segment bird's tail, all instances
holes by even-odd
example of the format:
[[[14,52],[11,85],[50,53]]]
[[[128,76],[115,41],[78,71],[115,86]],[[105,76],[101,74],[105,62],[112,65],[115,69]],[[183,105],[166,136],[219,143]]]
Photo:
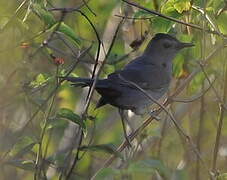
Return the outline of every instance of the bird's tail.
[[[83,87],[92,86],[92,84],[94,80],[89,78],[85,78],[71,77],[61,77],[62,79],[72,82],[72,85],[78,87]]]

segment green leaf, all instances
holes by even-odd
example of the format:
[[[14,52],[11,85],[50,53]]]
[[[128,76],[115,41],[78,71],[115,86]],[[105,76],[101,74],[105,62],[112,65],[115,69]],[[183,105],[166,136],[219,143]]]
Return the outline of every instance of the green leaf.
[[[175,170],[171,178],[171,180],[186,180],[190,179],[188,178],[188,174],[186,170],[184,169],[179,169],[181,170],[178,169],[176,170]]]
[[[223,173],[217,177],[217,180],[227,180],[227,173]]]
[[[8,23],[10,19],[7,17],[1,17],[0,20],[0,29],[2,30]]]
[[[23,156],[30,152],[31,152],[31,151],[34,146],[35,144],[36,146],[36,143],[32,143],[28,145],[21,149],[15,156],[15,157],[19,157],[18,158]]]
[[[81,40],[80,39],[76,34],[74,30],[69,26],[63,22],[61,22],[60,26],[59,23],[55,23],[48,31],[53,31],[57,30],[59,32],[63,34],[71,40],[73,44],[74,44],[78,47],[80,48],[81,44]]]
[[[225,0],[213,0],[208,2],[208,6],[211,6],[209,7],[214,9],[214,12],[218,12],[219,10],[225,6]]]
[[[157,17],[153,20],[152,27],[154,30],[154,31],[162,33],[166,33],[170,31],[171,27],[174,23],[173,22],[160,17]]]
[[[181,5],[182,1],[180,0],[168,0],[166,3],[165,2],[161,8],[161,13],[162,13],[175,18],[180,18],[178,17],[182,16],[182,14],[178,12],[182,9],[181,8],[183,9],[184,8],[180,6],[183,6]],[[183,0],[183,2],[185,1],[189,1],[187,0]],[[178,4],[179,3],[181,4]]]
[[[195,93],[197,90],[201,89],[203,82],[205,79],[204,73],[201,72],[197,74],[190,83],[189,88],[189,89],[191,93]]]
[[[17,167],[21,169],[30,171],[34,171],[35,167],[35,165],[33,161],[29,160],[11,160],[5,163],[6,164],[11,165]]]
[[[64,118],[79,125],[80,126],[84,129],[86,128],[85,124],[79,115],[75,114],[72,110],[65,108],[61,108],[58,113],[57,116],[57,117]]]
[[[118,157],[122,158],[122,155],[118,152],[113,144],[101,144],[99,145],[83,146],[80,148],[80,150],[85,151],[101,151],[111,154],[113,154]]]
[[[60,129],[64,129],[67,125],[68,124],[65,120],[54,118],[55,119],[50,119],[50,120],[47,126],[47,130],[49,130],[55,128],[53,129],[59,128]]]
[[[223,34],[227,34],[227,22],[226,24],[227,20],[227,11],[223,12],[217,19],[217,23],[220,30]]]
[[[48,162],[56,164],[61,167],[65,165],[66,154],[64,153],[58,153],[53,155],[48,157],[47,160]]]
[[[103,69],[103,70],[106,74],[110,74],[114,72],[115,70],[115,66],[114,65],[106,64],[105,65]]]
[[[169,0],[171,1],[168,1],[164,4],[163,5],[161,8],[161,13],[168,14],[168,16],[170,12],[171,13],[175,11],[175,9],[173,5],[174,5],[174,4],[173,0]]]
[[[190,10],[191,6],[190,0],[179,0],[175,2],[174,5],[173,5],[177,12],[181,14],[183,11],[186,11]]]
[[[184,56],[180,54],[178,54],[174,60],[173,65],[173,71],[174,77],[178,78],[179,76],[180,78],[183,68],[184,60]]]
[[[18,140],[16,144],[14,145],[12,150],[10,151],[10,155],[16,157],[20,157],[26,154],[31,151],[31,150],[36,143],[29,137],[27,136],[24,137]]]
[[[76,34],[74,30],[66,24],[62,22],[59,27],[58,31],[62,33],[71,39],[76,46],[79,47],[80,47],[81,43],[80,39]],[[56,23],[55,27],[57,25]]]
[[[34,88],[40,87],[41,86],[47,83],[51,78],[46,76],[47,75],[42,74],[38,74],[40,75],[37,75],[35,80],[30,83],[30,86]]]
[[[49,27],[53,26],[56,22],[55,18],[54,18],[53,14],[52,14],[39,4],[35,3],[32,5],[32,9],[35,14],[44,22],[44,24],[48,25]]]
[[[137,11],[133,14],[133,18],[146,17],[152,17],[151,13],[147,12],[143,10],[138,10],[140,11]]]
[[[170,170],[166,167],[164,165],[160,160],[152,159],[146,159],[148,160],[143,160],[133,163],[130,164],[127,171],[130,173],[146,173],[151,174],[156,172],[154,171],[158,171],[158,173],[162,176],[167,177],[165,178],[170,177]]]
[[[118,170],[116,170],[112,168],[104,168],[100,170],[97,174],[95,178],[97,180],[106,180],[111,178],[109,177],[113,177],[120,174],[120,171]]]

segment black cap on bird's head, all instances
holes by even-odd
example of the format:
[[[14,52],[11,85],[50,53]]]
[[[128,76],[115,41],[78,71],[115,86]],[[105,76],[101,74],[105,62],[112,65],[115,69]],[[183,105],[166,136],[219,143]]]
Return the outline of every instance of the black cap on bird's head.
[[[181,42],[173,36],[169,35],[170,34],[159,33],[155,35],[149,43],[144,53],[147,54],[153,54],[157,52],[157,51],[160,53],[165,53],[166,55],[171,54],[169,55],[175,54],[180,50],[187,47],[191,47],[195,45],[191,43],[187,43]]]

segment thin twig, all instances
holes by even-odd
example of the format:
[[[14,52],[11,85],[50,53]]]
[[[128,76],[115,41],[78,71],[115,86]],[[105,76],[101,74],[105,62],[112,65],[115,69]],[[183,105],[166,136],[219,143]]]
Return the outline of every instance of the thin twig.
[[[191,27],[199,30],[203,30],[203,28],[198,25],[193,24],[184,22],[184,21],[179,20],[175,18],[168,16],[165,15],[160,13],[153,10],[151,10],[142,6],[139,5],[139,4],[132,2],[127,1],[125,0],[121,0],[124,2],[130,5],[138,8],[150,13],[158,16],[169,20],[175,22]],[[220,35],[220,33],[219,32],[206,29],[205,31],[212,34]]]
[[[197,133],[196,142],[198,150],[201,154],[201,140],[203,135],[205,111],[205,96],[202,96],[200,102],[200,112],[199,123],[199,127]],[[206,27],[205,21],[207,18],[208,22],[213,23],[209,21],[209,17],[207,17],[206,8],[206,0],[204,0],[202,12],[203,18],[203,27],[202,40],[201,44],[202,43],[201,51],[202,61],[198,61],[201,62],[205,60],[206,46],[206,39],[205,35],[206,35],[205,29],[207,26]],[[198,157],[196,157],[196,171],[195,176],[196,180],[199,180],[200,178],[200,162]],[[204,90],[205,81],[203,81],[202,84],[202,90]],[[208,77],[208,82],[210,83],[210,81]],[[210,85],[211,88],[213,84],[210,84]],[[211,175],[210,177],[212,177]],[[201,66],[201,63],[200,64]]]
[[[188,103],[193,102],[199,99],[205,95],[212,87],[214,81],[209,83],[209,87],[205,88],[207,89],[202,89],[202,92],[200,92],[188,98],[172,98],[171,100],[175,102],[177,102]]]
[[[115,16],[118,17],[128,19],[141,20],[149,20],[154,17],[139,17],[141,18],[134,17],[124,16],[116,14]]]
[[[85,2],[87,1],[83,0],[82,0],[84,4],[88,9],[94,16],[97,16],[95,12],[88,6],[88,2],[90,1]]]
[[[40,174],[43,168],[43,162],[42,162],[44,158],[44,156],[42,154],[43,140],[46,130],[48,123],[49,118],[52,111],[53,107],[57,92],[56,91],[52,98],[49,109],[44,118],[44,124],[42,128],[42,131],[40,137],[39,146],[37,155],[37,159],[35,165],[34,179],[41,179]]]
[[[71,179],[70,178],[71,176],[74,168],[76,165],[79,159],[79,154],[80,150],[79,150],[83,140],[83,132],[81,128],[79,130],[79,141],[77,150],[76,155],[70,168],[69,169],[68,174],[67,172],[66,176],[65,180]]]
[[[62,41],[66,46],[66,47],[70,49],[73,55],[73,57],[76,57],[76,52],[74,52],[74,50],[67,42],[61,35],[60,33],[56,32],[57,35]]]
[[[111,43],[107,53],[104,59],[101,64],[99,69],[95,76],[94,81],[90,89],[89,88],[90,92],[90,95],[89,93],[88,97],[85,107],[84,114],[86,114],[91,100],[91,98],[93,94],[95,87],[97,81],[102,69],[104,66],[109,56],[112,49],[118,33],[121,25],[123,22],[123,18],[122,21],[121,20],[117,27]],[[95,69],[95,67],[93,70],[94,73]],[[96,63],[95,65],[97,65]]]
[[[216,97],[219,104],[222,104],[223,108],[225,108],[226,111],[227,109],[227,105],[226,107],[225,101],[224,103],[221,97],[220,97],[218,92],[216,88],[215,88],[208,75],[204,67],[204,64],[201,62],[199,62],[201,69],[204,74],[204,75],[211,87],[211,88],[213,91]]]
[[[216,135],[215,145],[213,154],[212,169],[213,174],[214,172],[214,174],[215,179],[218,175],[216,164],[217,162],[217,155],[219,150],[220,140],[222,132],[223,122],[225,109],[222,103],[220,103],[220,108],[219,112],[218,125]],[[222,98],[222,102],[226,102],[227,98],[227,64],[225,60],[224,71],[224,79],[223,86],[224,88]]]
[[[160,139],[158,140],[157,151],[157,155],[158,159],[161,159],[161,149],[166,133],[166,128],[167,130],[166,126],[167,128],[168,115],[166,115],[165,119],[164,117],[164,122],[162,123],[161,132]]]
[[[213,30],[214,28],[216,32],[220,34],[218,35],[221,35],[221,33],[218,28],[216,24],[214,23],[206,12],[204,8],[203,9],[199,7],[193,5],[192,8],[193,9],[201,13],[204,17],[209,23],[213,28]]]
[[[94,79],[94,81],[90,89],[90,93],[88,94],[88,98],[87,98],[84,110],[82,114],[82,118],[84,118],[85,119],[87,115],[87,112],[91,99],[92,96],[95,88],[95,85],[97,81],[98,77],[101,72],[102,68],[103,68],[106,61],[111,51],[117,36],[118,32],[123,21],[123,20],[121,21],[120,22],[117,27],[114,35],[109,48],[104,60],[103,61]],[[79,146],[78,144],[77,153],[77,154],[74,159],[73,162],[72,166],[70,167],[70,171],[67,175],[67,178],[70,178],[72,170],[73,170],[76,164],[79,159],[78,158],[78,154],[80,150],[79,149],[81,145],[82,141],[81,139]],[[93,70],[93,74],[96,69],[95,67]],[[98,54],[100,50],[98,47]],[[98,33],[97,35],[97,36],[99,40]],[[96,61],[97,63],[97,58]],[[101,43],[101,40],[100,41]]]

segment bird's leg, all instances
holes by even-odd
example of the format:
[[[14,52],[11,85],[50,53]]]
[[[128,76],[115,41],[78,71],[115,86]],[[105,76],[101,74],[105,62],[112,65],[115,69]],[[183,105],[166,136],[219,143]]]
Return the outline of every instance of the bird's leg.
[[[124,109],[123,111],[120,107],[119,109],[119,113],[121,117],[121,119],[124,135],[125,139],[129,146],[132,147],[132,145],[131,145],[129,137],[127,136],[126,125],[125,121],[126,119],[124,112]]]

